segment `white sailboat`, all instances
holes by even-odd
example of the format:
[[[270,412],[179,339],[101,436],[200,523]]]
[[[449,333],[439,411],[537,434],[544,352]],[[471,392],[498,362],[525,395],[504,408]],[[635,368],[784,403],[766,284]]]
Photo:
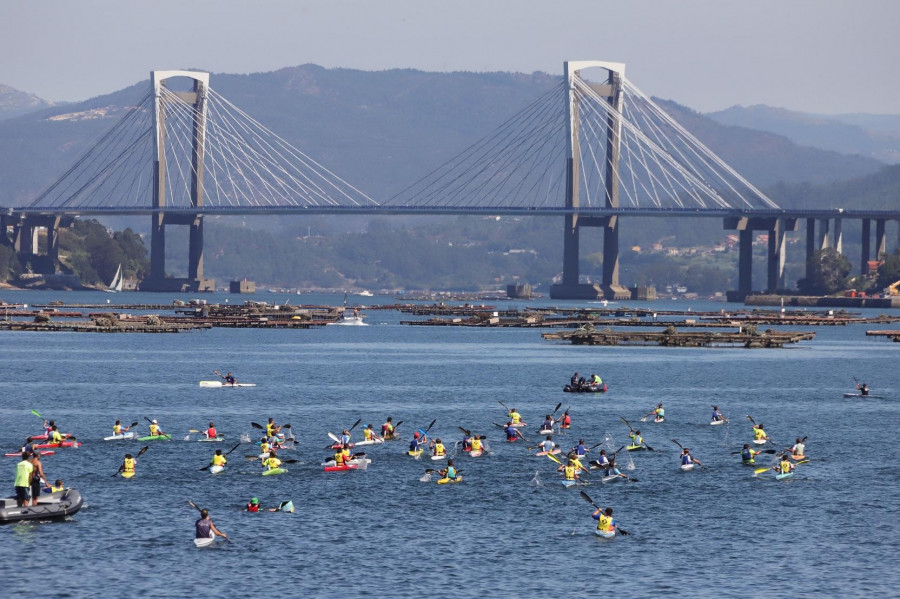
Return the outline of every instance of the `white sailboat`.
[[[121,264],[120,264],[112,281],[106,291],[111,293],[118,292],[122,291],[122,268]]]

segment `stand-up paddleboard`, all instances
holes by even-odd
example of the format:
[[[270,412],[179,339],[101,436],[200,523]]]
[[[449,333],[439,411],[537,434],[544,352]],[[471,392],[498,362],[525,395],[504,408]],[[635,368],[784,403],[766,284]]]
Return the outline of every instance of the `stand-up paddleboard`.
[[[209,388],[218,388],[227,387],[231,388],[242,387],[254,387],[258,385],[251,383],[238,383],[230,384],[223,381],[200,381],[199,384],[200,387]]]
[[[215,539],[215,535],[211,532],[209,538],[195,538],[194,541],[195,546],[199,548],[201,547],[205,547],[209,546],[213,544]]]

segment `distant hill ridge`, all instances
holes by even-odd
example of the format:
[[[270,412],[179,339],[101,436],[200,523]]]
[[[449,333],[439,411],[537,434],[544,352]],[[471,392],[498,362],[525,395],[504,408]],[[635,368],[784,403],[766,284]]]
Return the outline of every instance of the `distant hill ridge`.
[[[250,75],[212,74],[210,85],[226,98],[334,172],[377,200],[388,198],[471,145],[559,81],[561,77],[544,73],[437,73],[406,69],[371,72],[348,69],[331,69],[310,64]],[[0,121],[0,205],[23,205],[70,166],[118,117],[146,91],[150,83],[142,81],[122,90],[65,106],[48,106],[15,118]],[[674,102],[660,101],[681,123],[753,183],[763,188],[782,182],[788,184],[810,183],[823,184],[862,177],[876,172],[883,166],[875,159],[802,146],[782,136],[740,126],[726,125]]]
[[[43,99],[33,94],[18,90],[7,85],[0,84],[0,120],[12,118],[54,105],[54,103]]]

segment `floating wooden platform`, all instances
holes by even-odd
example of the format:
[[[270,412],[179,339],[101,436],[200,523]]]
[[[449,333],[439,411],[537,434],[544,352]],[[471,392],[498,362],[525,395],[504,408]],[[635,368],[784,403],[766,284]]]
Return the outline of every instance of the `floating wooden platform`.
[[[866,331],[866,336],[884,337],[888,337],[895,342],[900,342],[900,330],[884,330],[880,331]]]
[[[107,326],[98,325],[91,321],[44,322],[40,323],[20,321],[0,321],[0,330],[7,331],[56,332],[85,332],[108,333],[174,333],[212,328],[211,325],[202,323],[188,324],[165,323],[157,325],[150,325],[145,322],[139,323],[122,323],[117,325]]]
[[[610,329],[598,330],[580,330],[572,331],[542,333],[544,340],[557,340],[568,341],[576,345],[650,345],[672,347],[724,347],[767,348],[780,348],[785,345],[815,338],[815,332],[792,332],[768,331],[754,334],[741,332],[700,332],[696,331],[686,332],[668,330],[659,332],[645,331],[614,331]]]

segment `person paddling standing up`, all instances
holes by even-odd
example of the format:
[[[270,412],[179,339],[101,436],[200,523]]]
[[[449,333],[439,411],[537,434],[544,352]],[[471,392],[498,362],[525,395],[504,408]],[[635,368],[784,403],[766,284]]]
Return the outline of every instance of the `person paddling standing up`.
[[[42,488],[46,482],[46,478],[42,466],[40,455],[36,453],[32,458],[32,468],[33,466],[30,488],[31,486],[32,505],[36,506],[40,497]]]
[[[200,512],[200,518],[195,523],[195,538],[200,539],[211,538],[215,535],[228,539],[227,535],[216,528],[214,524],[210,519],[208,510],[204,508]]]

